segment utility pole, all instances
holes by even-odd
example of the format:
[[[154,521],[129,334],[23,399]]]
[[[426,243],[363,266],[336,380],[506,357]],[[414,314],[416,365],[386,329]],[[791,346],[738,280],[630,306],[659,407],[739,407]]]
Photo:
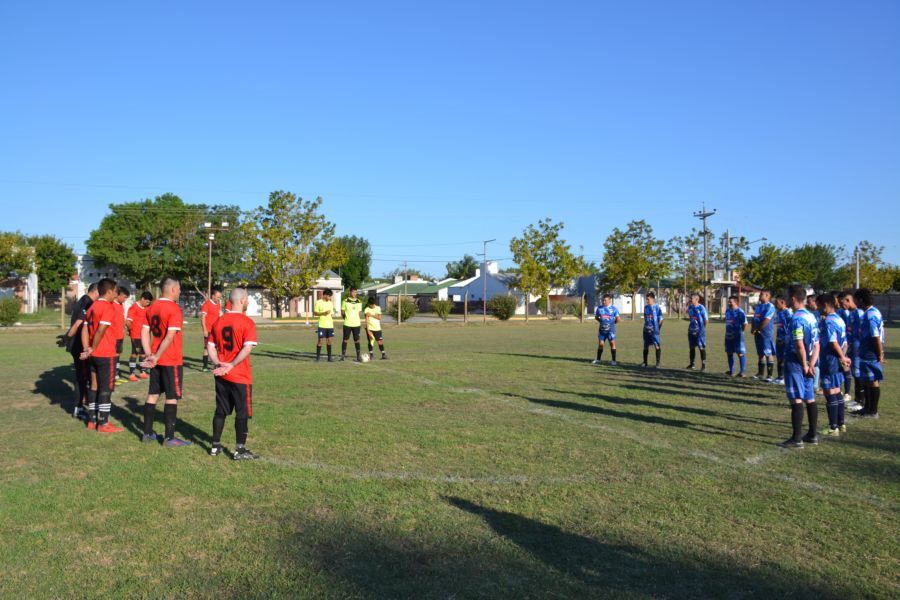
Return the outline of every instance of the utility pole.
[[[706,210],[704,201],[701,211],[694,211],[693,216],[702,220],[703,228],[703,271],[704,301],[708,303],[708,241],[709,231],[707,225],[707,218],[716,214],[717,210],[715,208],[710,212]]]
[[[483,254],[484,258],[482,274],[483,284],[483,324],[486,324],[486,305],[487,301],[486,299],[487,277],[487,251],[486,253],[487,244],[491,242],[496,241],[496,239],[492,239],[490,240],[485,240],[483,243]]]
[[[860,256],[859,245],[858,243],[855,249],[856,275],[856,289],[860,289]]]
[[[403,295],[398,294],[397,306],[398,314],[397,318],[398,326],[402,324],[402,301],[407,292],[408,265],[408,261],[404,261],[403,282]]]
[[[222,221],[220,225],[215,225],[211,222],[205,222],[202,227],[208,234],[208,275],[207,298],[211,297],[212,279],[212,255],[213,245],[215,238],[215,232],[220,231],[228,231],[230,226],[229,221]]]

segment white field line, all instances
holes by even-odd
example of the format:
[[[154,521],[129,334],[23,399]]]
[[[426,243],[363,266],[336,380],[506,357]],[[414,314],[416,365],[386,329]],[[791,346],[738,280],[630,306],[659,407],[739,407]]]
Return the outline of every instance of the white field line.
[[[689,456],[702,459],[721,466],[744,469],[751,473],[788,483],[798,488],[824,493],[852,500],[862,501],[879,507],[893,510],[897,508],[897,504],[874,495],[846,492],[839,488],[823,486],[787,475],[783,475],[755,468],[774,458],[788,457],[796,451],[788,450],[771,450],[741,461],[735,461],[730,457],[718,455],[714,453],[683,449],[664,441],[637,434],[630,430],[617,428],[595,423],[589,423],[574,416],[546,408],[535,408],[524,406],[507,396],[481,389],[471,387],[461,388],[439,382],[378,363],[374,368],[430,386],[439,385],[445,386],[450,393],[467,393],[483,396],[520,410],[533,414],[552,417],[584,428],[608,432],[641,444],[658,449],[671,450]],[[412,479],[427,480],[433,479],[437,482],[461,481],[490,483],[489,478],[481,478],[459,479],[454,476],[433,476],[412,474]],[[301,352],[293,348],[267,343],[266,346],[296,352]],[[400,479],[404,477],[404,472],[397,472],[395,477],[380,477]],[[520,476],[496,476],[501,479]],[[536,484],[542,481],[535,479],[530,479]],[[376,470],[370,473],[384,473]],[[563,479],[556,483],[566,483]],[[345,467],[333,467],[341,470]]]

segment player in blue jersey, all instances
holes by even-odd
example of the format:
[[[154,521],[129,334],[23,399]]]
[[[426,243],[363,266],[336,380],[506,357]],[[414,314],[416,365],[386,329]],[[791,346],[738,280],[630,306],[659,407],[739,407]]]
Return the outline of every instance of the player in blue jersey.
[[[835,313],[843,322],[846,328],[849,324],[850,314],[850,310],[843,306],[843,296],[844,292],[838,293],[834,293],[837,305]],[[843,396],[846,403],[850,401],[851,377],[851,371],[849,365],[843,372],[844,377]],[[849,345],[845,342],[844,349],[845,355],[849,350]]]
[[[740,371],[737,376],[741,378],[745,377],[746,359],[746,349],[744,337],[744,333],[747,323],[746,313],[739,307],[739,299],[737,295],[731,295],[728,300],[728,308],[725,314],[725,351],[727,355],[729,369],[725,375],[734,376],[734,354],[739,355]]]
[[[854,298],[857,305],[864,310],[859,329],[859,368],[860,378],[864,387],[864,410],[854,414],[861,417],[878,418],[878,408],[880,397],[880,383],[884,378],[883,366],[884,362],[884,330],[883,319],[879,309],[874,306],[874,299],[871,291],[865,288],[854,291]]]
[[[656,368],[660,368],[661,348],[661,343],[660,336],[663,319],[662,313],[660,308],[656,303],[655,293],[649,292],[646,297],[647,303],[644,308],[643,347],[643,362],[642,366],[647,367],[649,348],[651,345],[655,347]]]
[[[790,326],[793,314],[790,308],[788,308],[787,302],[783,295],[778,295],[775,299],[776,314],[775,318],[777,370],[777,377],[772,382],[780,385],[784,383],[783,373],[785,353],[789,339]]]
[[[828,436],[837,436],[847,428],[844,423],[845,405],[842,389],[845,368],[851,364],[844,352],[846,345],[846,327],[844,321],[837,313],[837,301],[832,294],[823,294],[818,296],[817,303],[823,315],[819,325],[820,345],[820,368],[822,388],[825,398],[829,424]]]
[[[847,404],[847,410],[852,413],[862,410],[864,401],[864,387],[860,377],[859,336],[859,332],[864,312],[855,303],[852,290],[847,290],[842,293],[841,301],[848,314],[847,319],[847,342],[848,346],[847,353],[851,360],[850,372],[852,376],[854,385],[854,393],[852,401]]]
[[[807,310],[813,315],[817,323],[821,320],[821,313],[818,307],[815,294],[812,294],[807,295],[805,306]],[[816,364],[814,379],[814,390],[819,393],[820,390],[820,368],[818,364]]]
[[[687,307],[687,312],[689,320],[688,327],[688,335],[690,358],[690,363],[686,369],[694,369],[697,349],[700,351],[701,363],[701,371],[706,371],[706,330],[708,323],[708,314],[706,308],[701,302],[702,298],[698,292],[691,295],[691,304]]]
[[[791,407],[792,436],[778,445],[785,448],[803,448],[805,443],[817,444],[817,407],[815,403],[814,380],[819,351],[818,323],[813,314],[805,308],[806,292],[802,286],[794,285],[788,288],[787,295],[794,312],[790,327],[790,344],[786,347],[785,366],[785,387],[786,395]],[[809,427],[808,434],[802,436],[804,406],[805,404]]]
[[[772,382],[773,363],[775,359],[776,350],[774,330],[774,320],[776,313],[775,306],[770,302],[772,293],[764,289],[760,294],[760,302],[755,308],[751,326],[751,333],[754,337],[758,360],[758,372],[753,378],[761,381],[765,376],[766,381]]]
[[[616,325],[620,320],[620,314],[617,308],[612,305],[612,295],[607,293],[602,296],[602,304],[596,307],[594,315],[595,319],[599,324],[597,353],[593,364],[601,365],[602,355],[604,350],[605,342],[609,341],[612,359],[610,364],[614,366],[617,364],[616,359]]]

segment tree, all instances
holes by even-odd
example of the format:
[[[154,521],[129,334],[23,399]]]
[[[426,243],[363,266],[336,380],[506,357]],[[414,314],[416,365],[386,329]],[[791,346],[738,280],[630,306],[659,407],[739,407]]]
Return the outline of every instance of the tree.
[[[860,287],[865,287],[876,293],[883,293],[891,290],[894,286],[895,271],[896,267],[887,263],[883,259],[884,247],[876,245],[869,241],[865,240],[859,243],[856,250],[848,257],[848,261],[838,269],[836,278],[840,287],[856,287],[856,253],[858,249],[859,258]]]
[[[55,236],[49,235],[31,236],[26,240],[35,249],[35,261],[37,265],[38,285],[42,298],[42,302],[46,305],[46,296],[55,292],[68,285],[75,270],[76,255],[71,247]]]
[[[813,244],[805,244],[793,250],[793,263],[796,269],[793,279],[811,285],[817,293],[823,293],[841,286],[841,278],[837,268],[839,259],[844,253],[843,248],[828,244],[817,243]]]
[[[510,243],[510,249],[520,269],[518,286],[526,295],[526,320],[528,315],[527,306],[527,299],[529,295],[547,294],[548,304],[550,287],[567,285],[587,264],[582,256],[577,256],[571,252],[570,247],[560,235],[564,227],[564,222],[554,223],[549,218],[538,221],[537,225],[529,225],[524,231],[521,237],[513,238]]]
[[[632,319],[635,319],[635,297],[640,286],[647,286],[651,283],[669,275],[672,270],[672,256],[664,241],[654,237],[652,227],[644,220],[630,221],[625,230],[614,228],[604,243],[604,281],[613,289],[630,292],[632,299]]]
[[[235,279],[239,273],[244,249],[238,226],[239,209],[235,206],[187,204],[175,194],[165,194],[152,199],[147,199],[137,202],[110,205],[110,213],[91,234],[87,242],[88,253],[100,264],[116,266],[121,275],[143,289],[165,275],[181,279],[183,284],[199,289],[206,289],[208,262],[208,237],[201,229],[205,222],[221,223],[228,222],[231,230],[215,233],[212,267],[217,279],[221,281]]]
[[[0,232],[0,279],[11,275],[18,276],[28,276],[35,267],[35,255],[34,248],[29,245],[25,237],[20,232]]]
[[[317,198],[312,201],[304,200],[291,192],[275,191],[270,194],[267,206],[255,209],[242,225],[241,232],[248,246],[248,258],[247,263],[253,282],[269,289],[273,296],[277,317],[281,317],[281,303],[283,299],[297,297],[312,289],[324,272],[344,263],[347,259],[346,249],[334,236],[334,226],[319,211],[324,200]]]
[[[466,253],[461,260],[447,263],[446,268],[446,276],[450,278],[462,280],[474,277],[479,266],[479,262],[472,256]]]
[[[779,247],[772,244],[765,244],[759,247],[757,254],[748,260],[742,271],[741,280],[777,293],[783,291],[787,286],[801,281],[797,278],[798,271],[795,260],[795,253],[789,247]]]
[[[372,252],[370,244],[366,239],[356,236],[343,236],[336,239],[342,245],[347,256],[346,262],[340,266],[340,272],[345,288],[358,288],[369,278],[372,258]]]
[[[417,269],[397,266],[398,267],[383,274],[383,277],[387,279],[392,280],[397,277],[399,277],[403,280],[409,280],[414,277],[417,277],[422,280],[433,281],[435,278],[430,274],[425,273]]]

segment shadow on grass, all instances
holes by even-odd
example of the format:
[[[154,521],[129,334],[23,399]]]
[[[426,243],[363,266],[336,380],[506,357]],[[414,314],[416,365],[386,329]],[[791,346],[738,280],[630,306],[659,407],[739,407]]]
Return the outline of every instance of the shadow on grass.
[[[610,403],[677,411],[699,416],[725,419],[749,423],[768,425],[772,424],[783,425],[783,422],[762,418],[757,418],[716,411],[707,409],[690,407],[647,400],[613,397],[601,394],[549,389],[545,389],[550,393],[574,395],[588,399],[593,399]]]
[[[772,440],[755,433],[732,428],[726,429],[706,424],[699,424],[689,421],[658,416],[612,410],[606,407],[562,400],[534,398],[511,393],[503,393],[503,395],[550,407],[595,414],[649,424],[685,429],[707,434],[731,437],[748,441],[770,444]],[[602,399],[609,402],[624,404],[631,403],[626,399],[603,396]]]
[[[61,365],[47,370],[40,374],[34,385],[32,393],[44,396],[50,404],[59,406],[61,410],[71,414],[75,407],[75,371],[73,365]]]
[[[621,378],[611,378],[615,385],[631,390],[651,392],[661,394],[682,394],[690,397],[707,399],[725,403],[745,404],[754,406],[771,407],[777,405],[777,401],[769,396],[764,396],[770,401],[755,400],[749,399],[742,394],[750,392],[715,390],[702,390],[695,386],[683,385],[667,382],[648,381],[644,379],[639,383],[635,383],[633,379]],[[757,390],[757,394],[763,391],[767,394],[773,390]]]

